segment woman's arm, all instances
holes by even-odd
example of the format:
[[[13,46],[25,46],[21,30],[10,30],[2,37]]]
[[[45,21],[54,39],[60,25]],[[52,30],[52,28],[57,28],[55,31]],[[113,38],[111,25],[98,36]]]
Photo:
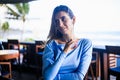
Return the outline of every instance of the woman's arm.
[[[43,74],[44,80],[53,80],[57,75],[62,63],[64,60],[66,56],[66,54],[62,53],[60,55],[58,59],[54,61],[54,54],[53,47],[51,47],[48,45],[47,45],[44,51],[43,56]]]
[[[82,54],[80,60],[79,65],[76,71],[72,73],[62,74],[58,74],[59,68],[60,70],[61,65],[63,62],[67,54],[65,53],[61,53],[61,54],[58,59],[54,61],[54,52],[52,47],[48,46],[47,45],[43,54],[43,75],[45,80],[53,80],[57,75],[57,73],[59,77],[65,79],[63,80],[67,79],[66,80],[70,79],[75,80],[83,80],[84,77],[87,72],[88,69],[91,62],[92,56],[92,45],[91,41],[87,40],[86,40],[84,41],[83,42],[83,47],[81,48],[82,50]]]
[[[79,65],[76,71],[72,73],[62,74],[60,74],[60,77],[66,80],[71,80],[69,79],[74,80],[83,80],[86,74],[88,69],[91,62],[92,56],[92,45],[91,41],[87,40],[84,40],[83,42],[84,44],[82,49],[82,53]]]

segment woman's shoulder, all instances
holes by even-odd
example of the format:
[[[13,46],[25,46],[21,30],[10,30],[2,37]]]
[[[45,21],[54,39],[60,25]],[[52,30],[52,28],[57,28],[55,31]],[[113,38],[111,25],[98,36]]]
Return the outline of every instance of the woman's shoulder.
[[[92,42],[90,39],[86,38],[80,38],[79,41],[86,42]]]
[[[50,46],[52,47],[56,45],[56,44],[55,40],[49,40],[51,41],[47,42],[48,43],[45,45]]]
[[[79,41],[80,44],[85,44],[86,45],[87,44],[92,45],[92,41],[90,39],[86,38],[80,38]]]

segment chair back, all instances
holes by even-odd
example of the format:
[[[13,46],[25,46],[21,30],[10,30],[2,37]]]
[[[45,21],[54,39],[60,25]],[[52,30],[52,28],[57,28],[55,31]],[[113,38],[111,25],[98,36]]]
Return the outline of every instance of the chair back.
[[[45,42],[40,40],[35,40],[35,50],[36,54],[35,55],[36,59],[35,57],[36,61],[35,62],[37,67],[39,67],[39,69],[37,69],[37,76],[40,76],[41,78],[42,74],[42,63],[43,65],[42,60],[42,56],[45,44]]]
[[[8,43],[17,44],[19,44],[19,41],[16,39],[8,39]]]
[[[118,65],[116,65],[117,63],[117,55],[120,55],[120,46],[111,46],[107,45],[106,47],[106,51],[108,55],[109,53],[108,58],[108,60],[109,64],[108,62],[109,67],[112,67],[110,68],[115,67]]]
[[[40,41],[36,40],[35,43],[35,44],[40,45],[42,45],[46,43],[44,41]]]
[[[106,51],[110,53],[120,55],[120,46],[111,46],[107,45],[106,47]]]
[[[8,39],[8,49],[16,49],[21,50],[20,49],[19,41],[16,39]],[[17,47],[18,48],[16,48],[16,47]]]
[[[91,76],[92,80],[95,80],[93,79],[97,80],[97,79],[100,75],[100,57],[98,52],[93,51],[92,54],[92,60],[87,73],[86,74],[84,80],[88,80],[90,78],[87,76]]]
[[[36,53],[41,52],[44,50],[45,45],[45,41],[35,41],[36,51]]]

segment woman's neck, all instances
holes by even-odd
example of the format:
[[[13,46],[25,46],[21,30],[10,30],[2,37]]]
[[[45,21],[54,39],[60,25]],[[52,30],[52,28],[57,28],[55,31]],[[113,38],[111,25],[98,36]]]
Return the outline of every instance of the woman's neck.
[[[64,35],[63,38],[65,42],[67,42],[71,40],[72,38],[72,41],[75,37],[73,34],[71,35]]]
[[[57,40],[58,43],[63,44],[71,40],[72,38],[72,40],[76,40],[77,38],[73,35],[64,35],[62,38],[58,39]]]

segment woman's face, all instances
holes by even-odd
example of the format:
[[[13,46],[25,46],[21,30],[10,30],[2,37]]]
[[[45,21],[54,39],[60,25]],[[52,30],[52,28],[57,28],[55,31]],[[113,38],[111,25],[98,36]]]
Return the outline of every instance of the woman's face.
[[[72,33],[75,20],[75,18],[74,16],[72,20],[69,15],[70,14],[65,13],[67,12],[62,11],[58,13],[57,13],[55,17],[56,29],[57,30],[63,34],[63,35],[66,34],[71,34]]]

